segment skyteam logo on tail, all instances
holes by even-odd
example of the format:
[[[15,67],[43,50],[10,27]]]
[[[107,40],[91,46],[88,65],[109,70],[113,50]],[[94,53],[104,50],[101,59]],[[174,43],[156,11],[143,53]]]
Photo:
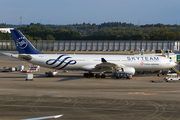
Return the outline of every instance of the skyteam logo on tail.
[[[71,59],[73,58],[71,57],[69,57],[65,55],[62,55],[60,56],[56,59],[50,59],[46,61],[46,64],[49,65],[55,65],[54,68],[62,69],[66,67],[68,65],[72,65],[76,64],[76,61]]]
[[[16,42],[16,46],[20,48],[21,49],[25,49],[27,47],[28,43],[25,39],[27,39],[25,37],[21,37],[17,39]]]

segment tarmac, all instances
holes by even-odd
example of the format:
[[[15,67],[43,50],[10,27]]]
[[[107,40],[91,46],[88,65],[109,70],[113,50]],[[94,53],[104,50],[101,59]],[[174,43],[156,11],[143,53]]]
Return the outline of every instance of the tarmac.
[[[56,119],[59,120],[180,120],[180,82],[173,82],[171,83],[163,81],[162,83],[154,83],[150,82],[151,80],[160,81],[166,76],[157,77],[155,73],[141,74],[136,74],[133,78],[129,80],[125,79],[113,79],[109,77],[104,79],[100,78],[83,78],[83,71],[70,71],[66,73],[60,70],[57,76],[53,77],[45,77],[45,72],[54,70],[46,68],[41,67],[41,70],[38,72],[34,72],[34,77],[33,81],[25,81],[26,77],[26,73],[21,73],[20,71],[12,72],[0,72],[0,120],[16,120],[39,117],[57,115],[63,114],[63,117]],[[5,56],[0,53],[0,70],[4,67],[17,67],[20,65],[24,65],[26,70],[29,67],[30,63]]]

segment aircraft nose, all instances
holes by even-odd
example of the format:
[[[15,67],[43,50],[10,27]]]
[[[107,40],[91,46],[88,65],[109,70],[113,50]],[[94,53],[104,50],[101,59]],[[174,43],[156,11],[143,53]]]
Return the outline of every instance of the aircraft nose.
[[[173,66],[173,67],[179,64],[176,63],[174,62],[170,64]]]

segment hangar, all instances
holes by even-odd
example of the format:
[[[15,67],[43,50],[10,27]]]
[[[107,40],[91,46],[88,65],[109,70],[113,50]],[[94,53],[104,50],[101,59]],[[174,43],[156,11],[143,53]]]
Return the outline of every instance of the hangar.
[[[146,51],[165,50],[180,51],[180,41],[136,41],[126,40],[127,41],[118,40],[75,40],[34,40],[29,41],[39,50],[42,51],[135,51],[142,50]],[[0,43],[0,50],[7,51],[5,50],[14,51],[17,49],[13,40],[1,40]]]

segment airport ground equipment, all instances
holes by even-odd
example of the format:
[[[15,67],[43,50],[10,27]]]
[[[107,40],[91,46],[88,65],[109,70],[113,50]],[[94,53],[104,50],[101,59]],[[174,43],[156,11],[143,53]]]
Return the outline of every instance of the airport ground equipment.
[[[34,65],[36,66],[31,66],[29,70],[32,70],[33,72],[40,71],[40,66],[38,65]]]
[[[22,73],[27,73],[34,72],[32,70],[21,70]]]
[[[3,72],[12,72],[17,71],[17,68],[15,67],[3,67],[2,73]]]
[[[172,74],[167,74],[168,76],[164,78],[166,82],[175,82],[180,81],[180,76],[178,75],[176,74],[178,73],[170,73]]]
[[[67,70],[63,70],[64,73],[67,73],[69,71]]]
[[[19,67],[18,65],[18,71],[24,70],[24,65],[20,65]]]
[[[179,70],[176,69],[176,67],[171,68],[177,73],[180,74]]]
[[[177,65],[172,68],[174,72],[175,72],[180,75],[180,54],[175,54],[175,55],[170,57],[170,59],[173,59],[174,57],[174,59],[177,64]]]
[[[26,81],[29,80],[33,80],[33,74],[31,73],[27,73],[26,76]]]
[[[18,71],[17,70],[17,68],[13,67],[9,67],[10,72]]]
[[[54,76],[59,72],[55,71],[53,72],[49,71],[50,72],[45,72],[45,76],[48,77],[52,77]]]
[[[113,72],[113,75],[111,75],[111,78],[122,79],[131,79],[132,77],[132,75],[128,73],[120,72]]]
[[[33,72],[40,71],[40,66],[36,65],[35,66],[31,66],[28,70],[21,70],[21,72],[30,73],[28,72]]]
[[[10,72],[9,68],[7,67],[3,67],[2,73],[3,72]]]

